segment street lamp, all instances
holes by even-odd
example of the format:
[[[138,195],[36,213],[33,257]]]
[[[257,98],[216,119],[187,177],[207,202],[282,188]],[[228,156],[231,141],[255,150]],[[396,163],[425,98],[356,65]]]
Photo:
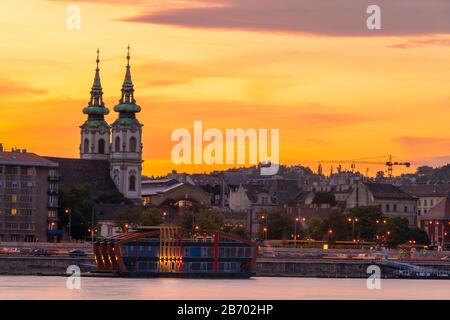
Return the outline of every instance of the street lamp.
[[[347,218],[348,222],[352,223],[352,239],[355,239],[355,223],[358,222],[358,218],[348,218],[348,220]]]
[[[299,218],[298,217],[295,219],[294,228],[294,244],[296,243],[297,239],[297,223],[299,222]]]
[[[71,242],[72,241],[71,226],[72,221],[71,216],[71,210],[70,208],[66,208],[64,211],[64,213],[69,215],[69,221],[68,225],[69,231],[69,242]]]
[[[264,227],[263,230],[265,236],[265,240],[267,241],[267,237],[268,229],[267,227]]]

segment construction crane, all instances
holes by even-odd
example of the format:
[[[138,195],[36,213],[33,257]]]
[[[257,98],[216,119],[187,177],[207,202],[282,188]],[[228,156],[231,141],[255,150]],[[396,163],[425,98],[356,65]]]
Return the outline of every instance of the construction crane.
[[[389,155],[389,159],[386,161],[380,162],[382,161],[364,161],[363,159],[357,160],[359,159],[353,160],[327,160],[319,161],[319,164],[338,164],[338,170],[339,172],[341,168],[341,164],[350,164],[350,165],[352,172],[356,169],[356,164],[383,165],[387,167],[388,176],[389,180],[393,178],[393,167],[396,166],[401,166],[410,167],[411,163],[410,162],[406,162],[394,161],[392,155]],[[368,173],[368,169],[367,168],[366,174]],[[382,156],[385,157],[387,156]]]

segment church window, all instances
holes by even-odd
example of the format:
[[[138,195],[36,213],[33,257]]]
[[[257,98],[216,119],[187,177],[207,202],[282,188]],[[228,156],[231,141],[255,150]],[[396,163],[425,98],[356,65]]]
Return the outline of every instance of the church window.
[[[105,141],[102,139],[101,138],[98,142],[98,152],[101,154],[105,154]]]
[[[136,179],[135,175],[131,174],[133,175],[130,175],[129,180],[129,191],[136,191]]]
[[[89,153],[89,140],[86,138],[84,141],[84,153]]]
[[[130,140],[130,152],[136,152],[136,139],[135,137],[131,137]]]
[[[116,137],[115,140],[115,152],[120,152],[120,137]]]

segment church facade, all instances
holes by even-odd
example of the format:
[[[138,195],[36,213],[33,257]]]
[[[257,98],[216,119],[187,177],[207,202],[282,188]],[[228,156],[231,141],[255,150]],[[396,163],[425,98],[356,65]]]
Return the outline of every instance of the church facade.
[[[116,187],[125,197],[136,202],[141,201],[142,159],[143,146],[142,141],[142,125],[135,115],[140,112],[141,108],[136,102],[134,95],[134,87],[131,75],[130,56],[128,47],[127,62],[124,79],[118,104],[114,106],[114,111],[117,115],[115,121],[109,125],[105,120],[105,116],[110,112],[103,100],[103,92],[100,75],[98,50],[97,56],[94,82],[90,93],[91,97],[87,106],[83,109],[83,113],[87,115],[87,119],[80,127],[81,131],[80,138],[80,158],[86,160],[99,160],[108,161],[110,165],[110,176]]]

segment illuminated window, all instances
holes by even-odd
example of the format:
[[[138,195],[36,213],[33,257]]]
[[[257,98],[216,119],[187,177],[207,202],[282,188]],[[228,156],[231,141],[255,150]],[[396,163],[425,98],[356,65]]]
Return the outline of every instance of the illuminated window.
[[[11,201],[12,203],[16,203],[17,201],[17,195],[12,195],[11,197]]]
[[[48,217],[57,217],[57,213],[56,210],[49,210],[48,213]]]
[[[17,208],[12,208],[11,211],[11,216],[16,216],[17,214]]]

